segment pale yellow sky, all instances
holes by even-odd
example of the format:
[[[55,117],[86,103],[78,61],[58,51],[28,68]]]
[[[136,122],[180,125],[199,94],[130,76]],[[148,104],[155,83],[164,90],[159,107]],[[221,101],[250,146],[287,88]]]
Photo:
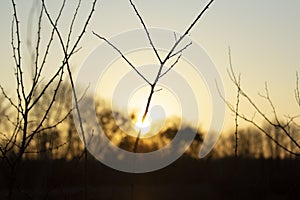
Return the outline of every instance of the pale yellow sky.
[[[295,85],[295,72],[300,69],[300,59],[299,55],[300,49],[300,1],[264,0],[216,0],[209,10],[194,28],[191,33],[191,38],[203,47],[217,67],[224,82],[226,96],[229,100],[234,101],[235,91],[226,73],[228,66],[228,46],[231,46],[234,69],[242,74],[242,84],[257,103],[265,107],[267,113],[270,109],[257,94],[259,92],[263,93],[265,80],[268,82],[270,92],[276,106],[281,114],[288,114],[293,115],[298,113],[293,92]],[[85,38],[81,44],[83,48],[72,60],[73,67],[80,67],[86,58],[101,42],[90,32],[94,31],[109,38],[122,32],[142,27],[127,1],[107,0],[101,0],[98,5],[96,11]],[[148,26],[170,29],[181,33],[201,9],[207,1],[185,1],[163,0],[144,1],[138,0],[136,4]],[[14,87],[12,53],[10,46],[10,25],[12,14],[10,2],[6,0],[0,2],[0,27],[0,55],[1,63],[0,84],[11,91]],[[28,24],[28,16],[31,11],[32,1],[17,1],[23,31],[22,38],[24,47],[23,51],[25,59],[29,54],[29,50],[25,45],[26,38],[31,38],[33,34],[29,35]],[[48,62],[53,65],[62,62],[58,59],[61,52],[57,51],[50,56]],[[58,0],[48,1],[52,13],[56,14],[57,10]],[[231,114],[227,112],[225,126],[227,130],[234,122]],[[88,1],[84,1],[83,11],[79,14],[83,19],[90,5]],[[68,18],[72,13],[67,13],[63,16]],[[60,27],[65,28],[65,23],[61,22]],[[249,112],[246,106],[241,111]],[[45,33],[50,26],[45,25]],[[50,67],[46,73],[51,73]],[[27,62],[29,69],[29,58]]]

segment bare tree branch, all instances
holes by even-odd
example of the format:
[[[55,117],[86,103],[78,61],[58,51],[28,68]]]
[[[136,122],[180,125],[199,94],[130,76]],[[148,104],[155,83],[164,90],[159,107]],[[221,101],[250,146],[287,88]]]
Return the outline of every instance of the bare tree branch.
[[[75,12],[73,16],[69,30],[69,32],[66,45],[66,51],[68,51],[68,49],[71,39],[71,37],[73,29],[74,23],[76,19],[81,3],[81,0],[78,0],[78,2],[77,6],[75,10]]]
[[[257,105],[246,93],[241,87],[240,82],[240,74],[237,78],[232,68],[230,49],[229,51],[230,67],[230,71],[227,69],[228,73],[230,79],[237,89],[238,91],[236,107],[231,104],[222,96],[221,97],[226,103],[228,108],[235,114],[236,132],[237,134],[237,116],[247,122],[253,125],[268,137],[272,141],[278,146],[283,149],[287,152],[299,157],[300,153],[287,148],[284,144],[283,141],[279,141],[278,137],[274,137],[264,128],[256,122],[255,123],[254,117],[250,118],[242,114],[238,109],[239,99],[241,97],[245,98],[246,100],[254,110],[256,115],[257,112],[261,118],[273,128],[281,130],[289,141],[293,144],[300,150],[300,146],[296,139],[292,135],[290,131],[289,133],[290,127],[291,122],[292,124],[294,118],[288,118],[286,123],[281,122],[278,116],[275,106],[271,100],[267,84],[265,84],[265,95],[258,94],[263,98],[266,99],[272,110],[275,121],[273,122]],[[297,100],[297,91],[295,91],[296,97]]]
[[[171,57],[176,48],[184,38],[188,35],[191,30],[199,20],[205,12],[213,2],[215,0],[211,0],[198,15],[196,18],[186,30],[182,36],[178,39],[168,53],[165,58],[161,63],[156,77],[154,82],[151,86],[151,89],[148,98],[146,106],[142,119],[142,123],[143,123],[149,110],[150,103],[153,96],[154,90],[155,92],[155,87],[158,82],[162,72],[162,70],[165,64]],[[140,130],[137,136],[137,138],[134,146],[134,150],[136,150],[141,132],[141,130]]]
[[[16,113],[15,121],[11,120],[10,116],[5,114],[7,120],[14,128],[10,134],[0,134],[1,138],[5,142],[0,144],[0,153],[5,161],[6,160],[10,167],[10,175],[14,176],[17,165],[25,153],[34,152],[30,150],[33,140],[39,137],[41,133],[54,128],[66,120],[71,113],[72,109],[62,117],[57,116],[54,120],[48,118],[55,107],[58,93],[62,84],[65,68],[67,68],[77,105],[78,101],[72,80],[72,75],[70,67],[69,60],[80,48],[78,45],[84,34],[88,24],[94,11],[97,0],[94,0],[90,11],[79,35],[71,46],[71,39],[74,28],[75,21],[81,6],[81,0],[79,0],[71,19],[71,24],[67,33],[67,43],[63,41],[58,25],[64,10],[67,0],[63,0],[56,17],[52,19],[46,7],[44,0],[42,0],[42,5],[40,9],[37,21],[37,27],[35,49],[32,50],[32,65],[33,69],[31,75],[32,81],[29,87],[25,82],[26,76],[23,71],[22,49],[25,47],[21,45],[21,28],[18,16],[17,6],[15,0],[11,0],[13,11],[11,26],[11,45],[14,64],[16,84],[16,101],[8,96],[1,85],[0,88],[4,97],[13,108],[14,114]],[[54,74],[49,77],[45,84],[43,78],[43,72],[46,66],[46,61],[53,43],[55,32],[58,36],[58,39],[61,45],[64,55],[62,62],[55,70]],[[44,42],[44,34],[42,37],[42,32],[43,20],[45,15],[52,25],[52,29],[50,33],[50,37]],[[9,198],[13,199],[12,189],[14,185],[13,177],[10,185]],[[53,146],[52,142],[49,148],[44,150],[47,151],[58,149],[61,145]],[[44,108],[39,110],[40,118],[34,118],[39,107]],[[42,103],[43,99],[47,101],[46,105]],[[8,154],[13,151],[12,157]],[[38,148],[36,152],[42,152]],[[29,46],[32,41],[28,41]],[[76,106],[77,112],[80,112]],[[67,49],[71,47],[69,52]],[[49,93],[51,96],[47,96]]]
[[[251,119],[248,118],[244,115],[240,113],[235,113],[236,112],[233,105],[224,98],[224,95],[223,97],[219,91],[220,95],[220,96],[230,110],[232,112],[236,114],[239,117],[245,121],[251,124],[259,130],[268,138],[277,145],[284,150],[290,153],[291,154],[298,156],[300,156],[300,153],[299,153],[292,151],[284,146],[278,141],[270,135],[267,131],[268,130],[263,129],[260,125]],[[218,91],[219,89],[217,85]]]
[[[234,154],[237,159],[238,155],[238,121],[238,114],[236,113],[239,113],[240,95],[241,90],[240,87],[241,83],[240,82],[241,78],[240,77],[241,75],[239,74],[237,78],[234,72],[232,62],[231,50],[229,47],[228,52],[229,56],[229,60],[230,70],[227,70],[228,74],[232,81],[236,82],[238,86],[237,89],[236,103],[235,108],[235,143],[235,149]]]
[[[150,34],[146,25],[144,21],[138,11],[136,7],[132,1],[133,0],[129,0],[130,3],[135,12],[139,19],[146,33],[147,37],[154,52],[156,56],[160,63],[161,64],[162,64],[162,60],[156,48],[155,47],[153,42],[150,36]]]
[[[152,85],[137,69],[126,57],[117,47],[105,38],[101,36],[94,32],[92,33],[100,39],[103,40],[119,53],[121,56],[131,67],[143,80],[151,86]]]
[[[64,60],[66,63],[67,69],[72,90],[73,98],[74,98],[75,106],[79,122],[81,134],[83,139],[84,147],[85,160],[87,160],[87,155],[88,157],[87,150],[87,143],[85,133],[83,128],[83,124],[80,111],[79,109],[77,93],[76,92],[74,83],[71,69],[69,63],[69,59],[70,57],[77,48],[77,47],[85,32],[90,20],[93,13],[94,13],[97,0],[93,0],[92,7],[88,16],[83,26],[83,28],[73,46],[69,54],[68,51],[64,43],[60,32],[55,25],[50,15],[47,10],[44,0],[42,0],[42,3],[45,10],[45,12],[51,24],[55,30],[60,42],[62,50],[63,50],[64,54]],[[86,181],[87,165],[85,161],[85,191],[84,189],[85,195],[85,199],[87,199],[87,179]],[[72,17],[75,21],[76,16]],[[77,10],[78,6],[76,9],[76,13],[77,15]],[[69,35],[71,34],[69,31]],[[79,4],[80,6],[80,1]]]
[[[170,58],[171,58],[179,54],[183,54],[181,53],[188,48],[188,47],[192,45],[192,42],[191,42],[186,45],[181,49],[171,55]]]
[[[13,101],[6,93],[3,87],[0,85],[1,90],[3,95],[4,95],[5,99],[9,101],[10,105],[14,107],[19,113],[22,113],[22,110],[20,110],[19,106],[16,105]]]
[[[184,38],[188,35],[191,30],[203,15],[209,8],[210,6],[214,1],[215,0],[210,0],[207,4],[198,15],[186,30],[182,36],[177,40],[171,49],[168,54],[163,61],[162,64],[166,63],[166,62],[170,57],[176,48]]]
[[[24,83],[24,82],[22,74],[23,74],[21,63],[21,45],[20,30],[19,25],[20,21],[18,19],[17,13],[16,4],[14,0],[11,0],[11,1],[13,8],[13,14],[15,23],[16,33],[15,32],[17,39],[17,45],[16,49],[17,53],[16,64],[17,73],[20,73],[21,76],[19,76],[20,78],[21,90],[24,100],[26,96],[25,92]],[[15,51],[14,47],[13,45],[13,51],[14,49]],[[13,40],[12,43],[13,44]],[[15,54],[14,55],[15,57]]]
[[[299,144],[291,135],[287,130],[286,127],[288,127],[289,121],[286,125],[282,125],[282,124],[278,118],[278,116],[274,105],[269,95],[268,87],[267,86],[267,82],[265,85],[266,96],[260,95],[267,100],[272,109],[274,118],[275,118],[276,123],[273,124],[274,127],[277,128],[281,129],[295,145],[300,149],[300,145]]]
[[[67,141],[54,147],[48,148],[43,150],[31,151],[26,151],[23,153],[28,154],[38,154],[51,151],[56,150],[58,150],[62,147],[69,143],[71,141]]]
[[[180,53],[180,54],[175,61],[166,71],[161,74],[159,78],[161,78],[165,75],[177,64],[180,59],[182,55],[182,53]]]
[[[297,71],[296,73],[296,82],[295,97],[296,101],[299,106],[300,106],[300,99],[299,84],[299,76]]]
[[[159,61],[160,66],[159,67],[156,77],[153,83],[150,83],[136,68],[124,55],[118,48],[105,38],[101,36],[94,32],[92,33],[95,35],[100,39],[103,40],[120,54],[123,59],[127,62],[140,77],[144,79],[144,80],[151,88],[147,101],[145,109],[142,118],[142,123],[143,123],[149,110],[149,108],[151,101],[153,95],[155,91],[155,87],[161,77],[162,77],[175,66],[178,62],[181,56],[183,51],[188,48],[191,44],[192,43],[190,43],[186,45],[181,49],[174,53],[174,52],[176,48],[181,42],[189,33],[196,23],[198,21],[213,2],[214,0],[209,1],[206,6],[205,6],[194,20],[188,27],[182,36],[177,40],[177,36],[174,32],[175,42],[174,44],[167,54],[164,59],[161,59],[161,58],[154,44],[147,27],[143,19],[137,9],[132,0],[129,0],[130,4],[134,10],[140,21],[146,34],[152,48],[155,54]],[[167,61],[174,56],[178,55],[179,54],[180,54],[175,61],[166,72],[162,72],[162,70]],[[138,133],[134,146],[133,151],[136,152],[141,132],[141,129]]]

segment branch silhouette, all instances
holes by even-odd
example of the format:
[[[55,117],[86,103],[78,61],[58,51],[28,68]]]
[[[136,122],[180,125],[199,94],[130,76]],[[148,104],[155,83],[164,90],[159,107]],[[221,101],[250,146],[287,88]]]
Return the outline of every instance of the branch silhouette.
[[[117,47],[104,37],[101,36],[94,32],[92,33],[100,39],[103,40],[119,53],[121,56],[130,66],[142,79],[150,85],[153,85],[145,78],[146,77],[142,75],[132,63],[132,62],[129,61],[125,56]]]
[[[59,39],[60,44],[65,56],[64,57],[67,68],[68,73],[75,105],[75,109],[78,117],[79,123],[84,145],[85,165],[84,170],[85,174],[84,189],[84,195],[86,200],[87,198],[87,160],[88,156],[87,147],[87,143],[85,134],[83,126],[83,121],[81,116],[81,112],[79,108],[78,101],[78,97],[74,82],[72,73],[71,68],[69,62],[70,57],[71,57],[76,49],[85,32],[88,25],[95,10],[95,5],[96,7],[97,0],[92,1],[92,6],[88,16],[83,26],[83,28],[73,46],[71,49],[70,53],[68,53],[68,49],[72,32],[73,24],[76,18],[78,11],[79,8],[81,4],[81,0],[79,0],[74,14],[72,20],[70,27],[67,42],[65,45],[63,40],[62,35],[53,21],[48,11],[47,10],[44,0],[42,0],[42,4],[45,10],[47,16],[57,35]]]
[[[241,76],[239,73],[238,77],[236,76],[234,71],[233,68],[231,52],[231,51],[230,47],[228,50],[229,58],[229,63],[230,69],[227,70],[227,72],[231,80],[232,81],[236,83],[239,87],[237,87],[236,103],[235,106],[235,145],[234,154],[237,159],[238,156],[238,121],[238,114],[236,113],[239,113],[240,95],[241,89],[240,90],[241,80]]]
[[[236,136],[236,144],[235,151],[237,151],[237,130],[238,124],[237,117],[251,124],[259,130],[274,143],[285,151],[291,154],[296,156],[300,156],[299,149],[300,151],[300,146],[296,137],[290,132],[291,128],[291,123],[295,123],[293,120],[299,116],[291,117],[287,117],[287,122],[282,122],[279,117],[274,104],[270,96],[267,83],[265,83],[265,95],[259,94],[261,98],[265,99],[271,108],[273,115],[274,120],[270,119],[266,114],[254,101],[243,89],[240,82],[240,75],[237,77],[233,69],[231,61],[231,54],[229,49],[229,54],[230,68],[227,72],[230,79],[238,91],[236,105],[233,105],[223,97],[219,91],[220,96],[226,104],[230,111],[235,114],[235,120],[236,128],[235,132]],[[299,151],[295,151],[287,147],[284,142],[271,135],[266,128],[259,124],[255,119],[256,113],[265,122],[270,126],[275,128],[276,130],[280,130],[284,135]],[[249,117],[245,115],[239,110],[239,106],[240,98],[244,98],[250,107],[252,107],[255,112],[253,116]],[[298,76],[296,73],[296,82],[295,97],[298,104]]]
[[[149,111],[150,106],[153,95],[157,90],[155,88],[160,79],[168,73],[178,62],[182,56],[182,52],[188,48],[192,43],[187,44],[181,49],[175,52],[176,48],[182,41],[190,32],[191,30],[200,19],[214,1],[215,0],[210,0],[188,27],[186,29],[182,36],[180,36],[178,40],[176,34],[174,34],[175,42],[165,57],[162,59],[157,49],[154,44],[148,28],[137,8],[132,0],[128,0],[131,6],[138,18],[145,32],[151,47],[155,54],[159,62],[159,68],[153,83],[149,82],[123,54],[120,49],[119,49],[108,40],[104,37],[94,32],[92,33],[96,36],[101,40],[105,41],[109,45],[121,55],[121,56],[135,71],[150,87],[151,89],[147,99],[147,103],[142,116],[142,123],[144,123],[146,117]],[[164,66],[170,59],[179,54],[179,55],[173,64],[164,72],[162,72]],[[142,129],[140,129],[136,138],[136,140],[133,148],[133,152],[137,152],[138,145],[140,138]]]
[[[70,19],[71,23],[67,32],[66,43],[62,38],[62,30],[59,29],[58,24],[62,19],[63,14],[65,10],[67,1],[63,0],[55,17],[51,17],[44,0],[34,2],[40,5],[36,22],[36,31],[34,48],[31,53],[31,77],[28,77],[24,70],[27,63],[23,58],[24,54],[22,50],[26,47],[22,44],[22,27],[19,20],[17,5],[15,0],[10,0],[13,14],[11,24],[11,46],[13,58],[13,66],[15,71],[16,91],[16,99],[9,97],[3,87],[0,84],[0,90],[4,97],[11,107],[15,116],[14,121],[6,114],[6,118],[13,127],[12,131],[7,134],[0,134],[5,143],[0,145],[0,156],[5,160],[9,167],[9,173],[11,177],[9,185],[9,190],[8,199],[14,199],[13,193],[15,182],[16,169],[21,160],[26,154],[34,152],[38,154],[44,151],[50,151],[61,148],[67,142],[57,145],[53,145],[50,140],[50,147],[44,150],[31,150],[30,148],[34,147],[33,141],[48,131],[54,129],[60,124],[67,119],[73,109],[76,109],[80,119],[80,112],[78,106],[79,99],[77,97],[73,82],[72,72],[69,61],[80,48],[79,43],[82,39],[87,27],[94,12],[97,0],[91,1],[91,10],[87,13],[87,17],[83,22],[81,31],[76,39],[71,39],[75,30],[74,26],[77,18],[79,10],[82,6],[82,0],[78,0],[78,3]],[[65,71],[67,71],[70,79],[76,106],[72,108],[65,114],[61,114],[59,108],[57,100],[59,99],[58,94],[61,90]],[[46,63],[53,46],[56,34],[58,37],[58,43],[62,46],[58,48],[63,50],[62,62],[53,68],[53,63],[50,68],[55,72],[46,79],[45,70],[46,66],[50,66]],[[51,25],[49,33],[45,32],[43,28],[45,22],[50,22]],[[49,119],[55,108],[58,109],[57,117]],[[28,41],[28,46],[31,46],[32,41]],[[30,79],[30,85],[26,82]],[[39,117],[36,117],[38,113]]]

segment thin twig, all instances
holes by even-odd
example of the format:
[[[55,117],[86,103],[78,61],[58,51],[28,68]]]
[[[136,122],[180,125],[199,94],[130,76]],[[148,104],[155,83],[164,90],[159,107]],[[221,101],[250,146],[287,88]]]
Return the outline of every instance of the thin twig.
[[[101,36],[94,32],[92,33],[100,39],[103,40],[119,53],[121,56],[131,67],[141,78],[151,86],[152,85],[145,77],[145,76],[140,73],[137,69],[126,57],[118,48],[104,37]]]
[[[78,0],[78,2],[77,6],[75,10],[75,12],[73,16],[69,30],[67,41],[66,46],[66,51],[68,51],[69,46],[71,39],[71,37],[73,29],[74,23],[78,14],[79,9],[81,4],[81,0]]]
[[[159,78],[161,78],[169,72],[178,62],[182,55],[182,53],[180,53],[180,54],[175,61],[166,71],[161,74]]]
[[[237,78],[234,72],[231,61],[231,55],[229,49],[230,69],[231,70],[227,70],[229,77],[238,90],[237,101],[236,107],[235,107],[225,100],[224,96],[221,95],[220,90],[219,92],[221,97],[226,104],[229,109],[236,115],[235,122],[237,125],[237,116],[247,122],[253,125],[262,132],[272,141],[278,146],[288,152],[294,155],[299,156],[300,154],[292,150],[287,148],[282,141],[279,141],[278,137],[273,137],[269,134],[267,130],[254,121],[254,115],[251,119],[241,113],[238,109],[239,100],[240,96],[246,99],[250,106],[255,110],[255,114],[258,113],[263,120],[273,127],[282,131],[286,135],[290,142],[296,145],[298,149],[300,149],[300,145],[298,144],[296,139],[293,137],[289,131],[290,129],[290,125],[293,120],[293,118],[289,120],[284,125],[279,119],[276,110],[275,106],[271,100],[267,84],[265,84],[265,91],[266,95],[259,95],[263,98],[266,99],[271,107],[275,120],[273,123],[269,118],[242,89],[240,83],[240,74]],[[237,134],[237,128],[236,131]]]
[[[235,145],[234,154],[237,159],[238,155],[238,122],[238,114],[236,113],[239,113],[240,94],[241,89],[240,84],[241,86],[240,79],[241,81],[240,75],[240,73],[238,77],[235,76],[234,70],[233,72],[232,58],[231,54],[231,50],[230,47],[228,50],[229,56],[230,73],[229,74],[229,69],[228,71],[229,75],[233,81],[237,83],[238,86],[237,89],[236,103],[235,108]]]
[[[180,58],[183,51],[188,48],[191,44],[192,43],[190,43],[186,45],[181,49],[174,53],[176,49],[176,48],[181,42],[189,33],[191,30],[203,15],[205,12],[214,1],[215,0],[210,0],[197,16],[188,27],[185,31],[183,35],[177,40],[176,34],[174,32],[175,42],[164,59],[161,59],[161,58],[153,42],[148,29],[143,19],[138,11],[136,7],[133,3],[132,0],[129,0],[130,3],[141,23],[149,41],[152,48],[155,53],[157,58],[158,58],[160,65],[155,79],[153,83],[150,83],[136,68],[125,56],[118,48],[104,37],[101,36],[94,32],[92,33],[95,35],[100,39],[103,40],[120,54],[121,56],[133,69],[151,88],[147,101],[145,109],[142,118],[142,123],[143,123],[149,110],[149,108],[153,95],[155,91],[155,87],[161,77],[163,76],[175,66],[178,62]],[[179,54],[180,54],[177,58],[176,60],[167,71],[163,73],[162,70],[167,61],[174,56],[178,55]],[[137,149],[138,143],[141,133],[141,129],[138,133],[134,146],[134,153]]]
[[[238,116],[240,118],[256,127],[259,130],[268,138],[277,145],[284,150],[289,153],[298,156],[300,156],[300,153],[295,152],[282,145],[280,142],[275,139],[265,130],[259,125],[255,122],[247,118],[247,117],[240,113],[236,113]],[[235,110],[233,105],[224,98],[224,96],[222,96],[217,84],[217,88],[219,92],[221,98],[226,104],[229,109],[234,113],[235,113]]]
[[[289,126],[287,125],[289,124],[283,125],[282,124],[278,118],[278,116],[274,105],[270,97],[268,89],[267,83],[265,83],[265,88],[266,96],[260,95],[262,97],[266,99],[271,107],[273,112],[273,115],[275,119],[276,123],[273,123],[275,128],[280,128],[291,141],[300,149],[300,145],[291,135],[286,129],[285,127]]]
[[[191,42],[186,45],[181,49],[171,55],[170,58],[171,58],[179,54],[183,54],[181,53],[188,48],[188,47],[192,45],[192,42]]]
[[[190,25],[186,30],[182,36],[175,42],[173,46],[168,53],[165,58],[161,63],[160,61],[160,66],[154,82],[151,86],[151,89],[148,97],[146,106],[142,118],[142,123],[143,123],[148,113],[150,104],[155,90],[155,87],[158,82],[162,72],[162,70],[166,62],[169,60],[176,48],[184,38],[188,35],[191,30],[209,7],[213,2],[215,0],[211,0],[198,15],[196,18]],[[139,132],[136,139],[135,144],[134,146],[138,146],[139,136],[140,138],[141,132],[140,130]]]
[[[48,148],[43,150],[31,151],[26,151],[23,153],[28,154],[38,154],[47,152],[55,150],[58,150],[65,145],[71,142],[69,141],[67,141],[54,147]]]
[[[296,101],[299,106],[300,106],[300,99],[299,84],[299,76],[297,71],[296,73],[296,82],[295,97]]]
[[[147,37],[154,52],[156,56],[160,63],[161,64],[162,64],[162,60],[156,48],[155,47],[153,42],[150,36],[150,34],[146,25],[144,21],[138,11],[136,7],[132,1],[133,0],[129,0],[130,3],[135,12],[139,19],[146,33]]]
[[[19,113],[22,113],[22,110],[20,110],[19,106],[16,105],[13,101],[6,93],[3,87],[1,86],[3,85],[0,85],[0,89],[1,89],[3,96],[4,94],[5,99],[9,101],[10,105],[14,107]]]

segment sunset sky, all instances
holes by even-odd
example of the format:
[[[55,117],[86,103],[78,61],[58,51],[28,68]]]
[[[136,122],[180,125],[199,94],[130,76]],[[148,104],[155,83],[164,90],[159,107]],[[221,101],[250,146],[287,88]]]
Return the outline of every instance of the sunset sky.
[[[192,30],[190,37],[205,49],[207,53],[216,66],[223,80],[227,100],[235,101],[235,89],[229,79],[226,70],[229,66],[228,57],[228,49],[230,45],[234,68],[242,77],[242,85],[249,94],[258,104],[264,106],[268,105],[256,94],[264,92],[264,83],[268,82],[270,94],[279,113],[294,115],[299,111],[294,98],[294,92],[296,76],[296,71],[300,69],[300,11],[300,1],[294,0],[287,1],[279,0],[216,0],[208,11]],[[74,58],[71,62],[76,68],[80,67],[87,57],[102,41],[98,40],[92,33],[92,30],[108,38],[133,29],[142,28],[128,1],[124,0],[103,0],[98,2],[96,12],[81,44],[83,48]],[[173,30],[182,33],[203,7],[207,1],[195,0],[180,1],[168,0],[161,1],[157,0],[148,1],[135,0],[136,5],[148,26]],[[9,0],[1,0],[0,5],[1,18],[0,23],[0,55],[1,63],[0,84],[9,90],[14,88],[12,53],[10,45],[10,35],[12,15],[12,7]],[[24,46],[27,38],[35,34],[35,30],[29,30],[30,22],[29,17],[36,19],[37,13],[30,15],[32,5],[31,1],[16,1],[23,30],[22,39]],[[228,111],[225,123],[225,130],[234,126],[232,114]],[[48,6],[54,15],[57,11],[58,0],[48,0]],[[85,17],[91,4],[84,0],[80,16]],[[49,60],[49,63],[58,63],[62,60]],[[248,108],[242,107],[243,112],[249,113]],[[25,47],[23,51],[24,56],[28,55]],[[265,107],[266,113],[270,113],[269,107]],[[73,13],[67,13],[65,17],[71,16]],[[13,90],[7,93],[13,94]],[[59,25],[64,28],[63,23]]]

